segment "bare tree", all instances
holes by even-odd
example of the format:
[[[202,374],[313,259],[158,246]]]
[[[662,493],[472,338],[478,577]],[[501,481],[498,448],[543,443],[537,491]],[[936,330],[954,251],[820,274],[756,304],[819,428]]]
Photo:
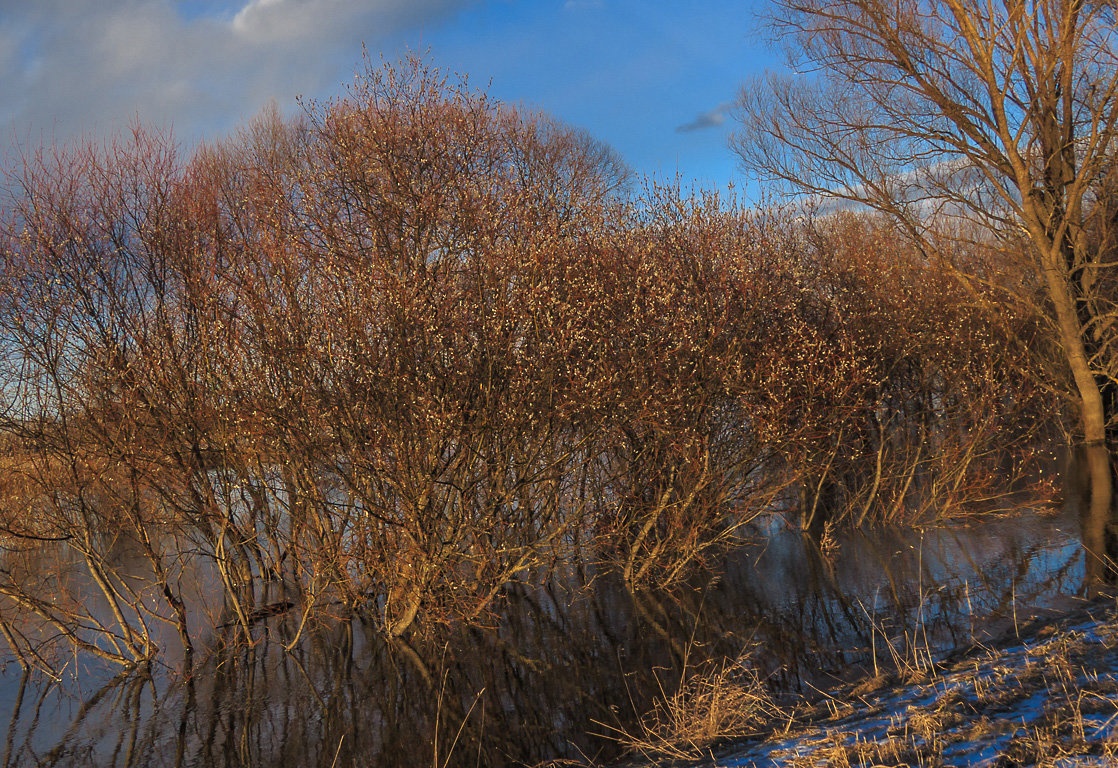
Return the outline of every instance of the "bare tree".
[[[1106,290],[1112,265],[1102,249],[1092,246],[1091,219],[1118,140],[1118,31],[1110,4],[1077,0],[776,0],[773,26],[790,51],[793,74],[769,76],[743,88],[739,114],[742,124],[732,143],[748,167],[796,192],[868,206],[895,217],[931,258],[942,258],[929,232],[952,219],[980,225],[981,236],[1025,245],[1071,380],[1066,392],[1081,414],[1081,436],[1087,444],[1102,445],[1118,424],[1118,359],[1110,342],[1118,313]]]

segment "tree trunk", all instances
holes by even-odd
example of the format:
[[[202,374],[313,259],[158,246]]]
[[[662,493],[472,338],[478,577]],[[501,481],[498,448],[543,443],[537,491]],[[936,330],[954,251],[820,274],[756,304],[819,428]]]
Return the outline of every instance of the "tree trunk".
[[[1049,296],[1055,310],[1060,340],[1078,393],[1082,423],[1083,441],[1085,445],[1106,446],[1106,429],[1108,418],[1099,385],[1090,366],[1085,347],[1083,330],[1078,319],[1075,306],[1057,249],[1041,254],[1042,268]]]

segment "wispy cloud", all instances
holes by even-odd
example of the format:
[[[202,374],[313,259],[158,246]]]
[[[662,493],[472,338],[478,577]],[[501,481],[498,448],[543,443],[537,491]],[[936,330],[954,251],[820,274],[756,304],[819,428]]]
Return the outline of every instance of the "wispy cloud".
[[[675,130],[678,133],[684,133],[704,130],[718,127],[724,124],[734,104],[731,100],[721,103],[713,109],[700,114],[690,122],[677,126]]]
[[[6,75],[0,79],[0,128],[6,141],[67,140],[80,135],[108,133],[135,118],[173,127],[182,138],[225,133],[236,122],[252,115],[270,98],[289,105],[297,95],[322,93],[338,83],[359,61],[362,41],[375,48],[381,40],[423,24],[440,20],[477,0],[234,0],[221,6],[213,1],[194,5],[204,11],[183,15],[167,0],[0,0],[0,60]]]

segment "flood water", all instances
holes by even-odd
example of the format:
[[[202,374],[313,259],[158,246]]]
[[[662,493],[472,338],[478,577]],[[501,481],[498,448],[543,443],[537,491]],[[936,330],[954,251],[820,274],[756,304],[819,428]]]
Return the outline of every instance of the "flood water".
[[[887,664],[894,654],[934,653],[1023,627],[1046,612],[1064,609],[1092,591],[1077,510],[1026,512],[973,525],[939,530],[888,529],[845,535],[828,558],[810,541],[775,518],[754,531],[758,543],[729,554],[716,577],[698,575],[687,587],[670,592],[630,594],[609,574],[574,568],[542,585],[510,588],[500,611],[480,627],[433,627],[405,641],[386,642],[355,619],[297,636],[297,616],[277,616],[259,624],[254,646],[234,643],[196,663],[188,678],[170,668],[152,668],[113,678],[114,670],[76,655],[56,682],[25,674],[9,657],[0,676],[0,722],[6,722],[3,765],[195,766],[516,765],[559,759],[603,761],[622,756],[611,734],[628,729],[687,674],[710,664],[740,663],[751,667],[777,695],[803,693]]]

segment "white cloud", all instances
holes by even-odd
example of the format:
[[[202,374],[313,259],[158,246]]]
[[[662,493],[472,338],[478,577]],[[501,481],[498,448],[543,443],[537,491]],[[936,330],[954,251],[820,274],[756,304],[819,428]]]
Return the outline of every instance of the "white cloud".
[[[0,79],[0,132],[23,141],[65,140],[88,134],[104,135],[135,118],[175,128],[176,135],[185,139],[221,134],[256,112],[270,97],[289,105],[298,94],[316,94],[334,88],[359,62],[362,42],[375,51],[380,41],[424,22],[437,20],[475,0],[254,0],[207,15],[184,18],[171,0],[0,0],[0,62],[6,75]]]
[[[320,19],[327,19],[343,10],[338,8],[317,8],[327,4],[320,2],[293,2],[289,0],[252,0],[233,17],[232,27],[239,34],[249,39],[259,41],[270,40],[275,41],[296,37],[307,29],[308,24],[313,23],[317,14],[324,12],[328,15]],[[339,2],[330,5],[341,5]]]

